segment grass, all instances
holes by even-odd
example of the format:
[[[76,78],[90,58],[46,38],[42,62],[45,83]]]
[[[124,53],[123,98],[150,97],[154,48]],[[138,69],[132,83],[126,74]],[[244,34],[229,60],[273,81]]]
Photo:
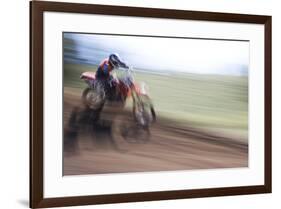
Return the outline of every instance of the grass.
[[[203,126],[209,128],[215,128],[236,129],[240,131],[246,132],[248,128],[248,77],[229,76],[221,75],[204,75],[198,74],[176,73],[168,75],[164,75],[140,72],[135,72],[135,81],[144,81],[149,87],[149,91],[155,107],[157,114],[161,116],[192,123],[195,126]],[[91,66],[72,64],[65,64],[64,69],[64,85],[69,87],[81,89],[85,88],[86,84],[79,79],[81,73],[87,71],[95,71],[97,67]]]

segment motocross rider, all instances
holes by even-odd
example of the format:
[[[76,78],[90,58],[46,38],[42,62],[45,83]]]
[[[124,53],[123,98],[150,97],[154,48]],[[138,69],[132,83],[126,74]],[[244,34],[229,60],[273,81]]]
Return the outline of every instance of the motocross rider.
[[[99,79],[105,80],[109,80],[113,79],[111,73],[114,69],[118,69],[119,67],[128,68],[127,64],[122,61],[121,60],[118,54],[114,53],[115,54],[110,54],[109,57],[103,60],[98,67],[98,69],[96,73],[96,78]]]
[[[104,59],[99,65],[96,73],[96,77],[99,81],[103,82],[106,93],[107,92],[113,88],[114,88],[114,81],[117,82],[111,74],[114,69],[118,69],[119,67],[128,68],[129,68],[126,63],[122,61],[117,53],[112,53],[114,54],[110,54],[108,58]]]

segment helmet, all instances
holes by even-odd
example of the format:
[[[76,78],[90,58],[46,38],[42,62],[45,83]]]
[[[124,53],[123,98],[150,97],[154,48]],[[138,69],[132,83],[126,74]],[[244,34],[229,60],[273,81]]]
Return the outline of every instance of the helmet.
[[[116,68],[120,67],[120,64],[121,62],[118,54],[114,53],[115,54],[110,54],[109,57],[109,62],[112,66]]]

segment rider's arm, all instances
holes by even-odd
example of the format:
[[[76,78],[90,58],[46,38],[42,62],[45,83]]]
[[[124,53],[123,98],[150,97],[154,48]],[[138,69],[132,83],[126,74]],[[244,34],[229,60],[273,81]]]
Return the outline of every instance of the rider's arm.
[[[129,66],[124,62],[120,61],[119,65],[121,66],[119,67],[125,68],[129,68]]]

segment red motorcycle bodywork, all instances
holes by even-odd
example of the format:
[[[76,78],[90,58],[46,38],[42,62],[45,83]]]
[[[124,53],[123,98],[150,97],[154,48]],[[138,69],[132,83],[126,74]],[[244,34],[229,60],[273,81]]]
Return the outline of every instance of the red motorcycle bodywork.
[[[131,92],[132,92],[131,88],[130,88],[124,83],[120,80],[116,80],[116,86],[118,90],[121,94],[123,98],[127,98],[131,96]],[[84,72],[80,77],[80,79],[82,79],[86,81],[88,83],[90,83],[96,80],[95,72]],[[146,93],[142,91],[139,84],[135,83],[134,83],[132,88],[134,88],[134,89],[138,95],[146,95]]]

